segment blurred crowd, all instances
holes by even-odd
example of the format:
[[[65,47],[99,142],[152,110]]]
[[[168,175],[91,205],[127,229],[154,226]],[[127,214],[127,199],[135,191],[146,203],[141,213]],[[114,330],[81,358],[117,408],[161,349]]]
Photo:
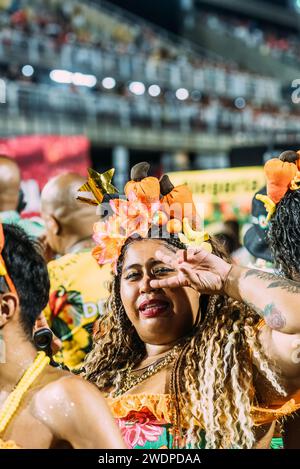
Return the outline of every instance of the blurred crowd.
[[[300,117],[296,108],[292,109],[288,103],[282,105],[281,85],[276,80],[256,75],[240,69],[236,64],[200,53],[186,43],[179,43],[173,38],[167,37],[145,24],[135,24],[129,19],[119,17],[120,13],[108,12],[104,9],[91,10],[85,6],[69,1],[63,3],[55,2],[46,4],[38,0],[34,3],[25,1],[14,2],[12,7],[1,11],[0,45],[1,77],[7,79],[8,106],[12,102],[15,110],[30,113],[41,109],[65,114],[73,111],[78,119],[90,116],[119,123],[124,127],[136,124],[172,128],[230,132],[298,131],[300,127]],[[54,84],[48,76],[52,68],[82,71],[95,74],[97,84],[90,88],[81,86]],[[159,95],[154,97],[146,93],[136,96],[128,90],[129,79],[143,80],[146,86],[157,82],[160,88]],[[204,18],[211,27],[219,27],[220,18],[208,13]],[[114,77],[115,85],[112,89],[105,89],[101,80],[106,76]],[[176,98],[176,89],[183,86],[189,93],[183,101]],[[25,59],[35,67],[31,74],[22,72]],[[41,86],[27,87],[33,83]]]
[[[238,17],[231,14],[209,13],[201,12],[201,20],[212,29],[219,33],[231,36],[243,42],[249,47],[258,49],[260,53],[266,56],[268,55],[294,65],[299,64],[300,58],[299,48],[300,42],[298,35],[278,28],[273,27],[257,20]]]

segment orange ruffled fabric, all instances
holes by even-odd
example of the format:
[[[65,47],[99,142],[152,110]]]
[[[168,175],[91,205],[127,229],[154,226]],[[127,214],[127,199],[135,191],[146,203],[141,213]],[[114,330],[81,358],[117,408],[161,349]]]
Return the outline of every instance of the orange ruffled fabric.
[[[296,411],[300,409],[300,391],[295,394],[286,400],[283,399],[276,401],[265,407],[260,407],[252,406],[252,413],[255,425],[258,426],[270,423],[283,417],[291,414]]]
[[[139,394],[127,394],[115,399],[109,398],[107,400],[109,406],[112,412],[114,417],[119,419],[126,418],[131,411],[139,412],[146,407],[155,417],[159,421],[163,420],[167,423],[172,423],[171,411],[172,397],[170,394],[154,394],[143,393]]]
[[[108,398],[107,400],[114,417],[118,419],[126,418],[131,411],[139,412],[146,407],[155,417],[159,421],[163,420],[167,423],[172,423],[172,417],[171,406],[173,399],[170,394],[150,394],[144,393],[142,394],[127,394],[115,399]],[[299,392],[286,401],[283,400],[277,401],[266,407],[252,406],[251,410],[253,419],[256,426],[264,425],[275,421],[284,416],[291,414],[300,408],[300,392]]]

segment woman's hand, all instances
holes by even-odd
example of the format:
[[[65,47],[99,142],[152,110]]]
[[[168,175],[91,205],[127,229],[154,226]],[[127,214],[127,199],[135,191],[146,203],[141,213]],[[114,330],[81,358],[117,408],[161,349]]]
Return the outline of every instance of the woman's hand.
[[[189,248],[186,250],[180,250],[173,254],[167,255],[160,251],[156,251],[156,258],[166,264],[171,266],[177,270],[177,275],[164,279],[158,280],[152,280],[150,284],[152,288],[167,288],[190,287],[202,293],[210,294],[223,292],[225,283],[231,267],[231,265],[215,255],[209,253],[205,250],[200,248]]]

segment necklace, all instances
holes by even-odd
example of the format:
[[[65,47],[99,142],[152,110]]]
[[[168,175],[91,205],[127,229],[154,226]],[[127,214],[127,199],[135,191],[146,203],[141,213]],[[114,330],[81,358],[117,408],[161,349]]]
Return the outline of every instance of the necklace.
[[[159,359],[155,362],[148,366],[140,369],[141,370],[146,370],[140,375],[134,376],[135,371],[140,371],[138,370],[132,370],[133,366],[132,364],[126,372],[123,382],[122,387],[113,394],[114,398],[118,397],[122,395],[129,390],[147,379],[157,373],[164,368],[170,364],[175,359],[182,347],[182,344],[174,346],[172,350],[164,357]]]
[[[130,372],[133,374],[135,374],[147,369],[152,366],[156,365],[165,359],[166,355],[162,356],[164,357],[159,358],[153,362],[140,368],[132,369],[131,367]]]
[[[34,361],[25,372],[17,384],[14,389],[9,395],[5,401],[3,406],[0,412],[0,435],[4,432],[19,407],[24,395],[36,379],[41,373],[47,364],[49,364],[50,360],[48,356],[46,356],[45,352],[38,352],[37,356]],[[7,447],[7,443],[0,439],[0,448],[4,448]]]

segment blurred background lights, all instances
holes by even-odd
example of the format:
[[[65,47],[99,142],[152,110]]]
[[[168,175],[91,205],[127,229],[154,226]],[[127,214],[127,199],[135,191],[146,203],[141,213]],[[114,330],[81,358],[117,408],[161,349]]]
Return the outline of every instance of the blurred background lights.
[[[0,103],[6,103],[6,82],[2,79],[0,79]]]
[[[34,68],[30,65],[24,65],[22,68],[22,74],[26,77],[30,77],[32,76],[34,72]]]
[[[55,69],[50,72],[50,79],[58,83],[63,83],[68,84],[72,83],[72,73],[68,71],[64,70]]]
[[[294,6],[295,4],[295,8],[299,13],[300,11],[300,0],[295,0]]]
[[[116,80],[112,77],[105,77],[102,81],[102,86],[106,89],[113,89],[116,85]]]
[[[244,109],[246,105],[246,102],[244,98],[242,97],[237,97],[234,102],[234,103],[236,107],[236,108],[240,109]]]
[[[82,86],[91,87],[95,86],[97,82],[97,78],[93,75],[84,74],[76,72],[77,73],[73,73],[66,70],[55,69],[50,72],[50,77],[52,81],[63,84],[70,84],[72,83],[77,86]]]
[[[154,84],[152,85],[148,88],[148,92],[150,96],[155,97],[159,96],[161,92],[161,88],[158,85]]]
[[[187,89],[183,88],[180,88],[176,90],[176,93],[175,93],[178,100],[182,100],[182,101],[187,99],[189,97],[189,93]]]
[[[145,92],[145,86],[142,82],[134,81],[129,84],[129,90],[134,94],[139,95],[143,95]]]
[[[97,78],[93,75],[84,74],[80,73],[73,73],[72,76],[72,83],[75,85],[80,86],[93,87],[95,86],[97,82]]]

